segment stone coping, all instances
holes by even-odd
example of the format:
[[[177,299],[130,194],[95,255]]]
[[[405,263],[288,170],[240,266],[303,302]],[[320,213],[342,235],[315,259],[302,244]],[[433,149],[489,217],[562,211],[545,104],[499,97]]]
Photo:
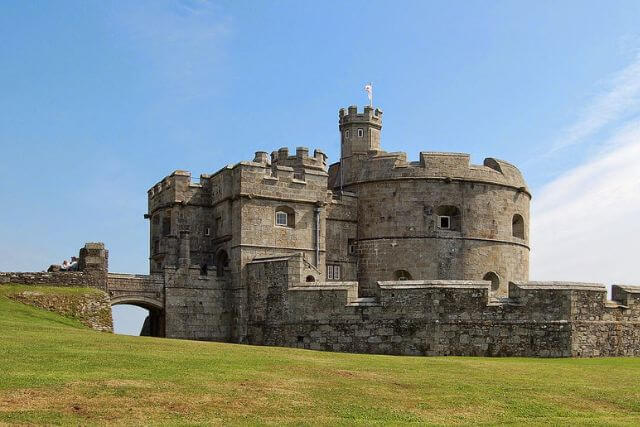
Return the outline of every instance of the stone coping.
[[[246,264],[255,264],[271,262],[284,261],[288,260],[294,257],[299,256],[298,254],[293,254],[289,256],[264,257],[266,258],[256,258]]]
[[[486,281],[480,280],[476,281],[468,280],[403,280],[399,281],[378,281],[377,284],[382,289],[413,289],[436,288],[450,288],[473,289],[485,289],[489,290],[491,285],[491,281]]]
[[[612,284],[612,289],[615,287],[621,289],[627,293],[640,294],[640,286],[636,285],[624,285]]]
[[[134,274],[124,273],[108,273],[108,277],[111,278],[124,278],[129,279],[133,278],[144,279],[148,279],[153,277],[153,275]]]
[[[591,291],[602,291],[606,292],[606,286],[598,283],[579,282],[561,281],[532,281],[524,283],[517,282],[513,283],[517,288],[527,290],[573,290],[580,291],[578,290]]]
[[[295,291],[313,291],[336,290],[348,290],[351,288],[358,286],[358,282],[309,282],[309,285],[304,285],[298,284],[287,289]]]

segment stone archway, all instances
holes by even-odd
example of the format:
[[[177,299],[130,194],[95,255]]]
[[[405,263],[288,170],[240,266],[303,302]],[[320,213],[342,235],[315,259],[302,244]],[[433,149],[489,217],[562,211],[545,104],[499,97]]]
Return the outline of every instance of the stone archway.
[[[165,316],[164,305],[159,301],[143,296],[122,296],[111,299],[111,306],[118,305],[132,305],[146,309],[149,313],[144,322],[140,335],[142,336],[165,337]]]

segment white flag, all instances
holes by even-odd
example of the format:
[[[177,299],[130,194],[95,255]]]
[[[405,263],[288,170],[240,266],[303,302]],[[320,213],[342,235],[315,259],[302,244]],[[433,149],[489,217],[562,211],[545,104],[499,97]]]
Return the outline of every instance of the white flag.
[[[369,83],[364,86],[364,89],[367,93],[368,98],[371,106],[372,104],[372,85],[373,84]]]

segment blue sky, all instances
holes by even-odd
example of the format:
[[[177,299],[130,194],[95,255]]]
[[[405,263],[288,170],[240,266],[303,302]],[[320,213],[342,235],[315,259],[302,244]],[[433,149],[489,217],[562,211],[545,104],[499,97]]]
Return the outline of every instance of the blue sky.
[[[111,271],[142,273],[148,270],[148,225],[145,219],[147,189],[174,169],[188,169],[195,175],[216,171],[226,164],[252,158],[254,151],[301,146],[323,149],[335,162],[338,151],[337,112],[340,107],[366,103],[363,83],[373,81],[375,104],[384,110],[383,149],[407,152],[410,159],[417,159],[419,150],[469,152],[475,164],[487,157],[499,157],[520,166],[533,192],[531,279],[571,279],[605,282],[640,282],[634,270],[640,234],[640,167],[640,1],[536,1],[392,2],[210,1],[4,1],[0,3],[0,145],[1,149],[0,192],[5,206],[0,211],[0,271],[40,270],[71,255],[86,241],[104,241],[110,250]]]

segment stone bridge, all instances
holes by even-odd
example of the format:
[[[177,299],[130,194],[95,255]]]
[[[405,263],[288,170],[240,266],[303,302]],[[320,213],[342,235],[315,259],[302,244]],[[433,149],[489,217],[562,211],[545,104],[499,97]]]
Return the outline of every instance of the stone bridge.
[[[144,324],[141,335],[145,335],[161,337],[165,336],[165,306],[164,275],[140,275],[130,274],[108,273],[106,283],[106,289],[111,301],[111,305],[126,304],[138,306],[149,310],[149,315]]]

